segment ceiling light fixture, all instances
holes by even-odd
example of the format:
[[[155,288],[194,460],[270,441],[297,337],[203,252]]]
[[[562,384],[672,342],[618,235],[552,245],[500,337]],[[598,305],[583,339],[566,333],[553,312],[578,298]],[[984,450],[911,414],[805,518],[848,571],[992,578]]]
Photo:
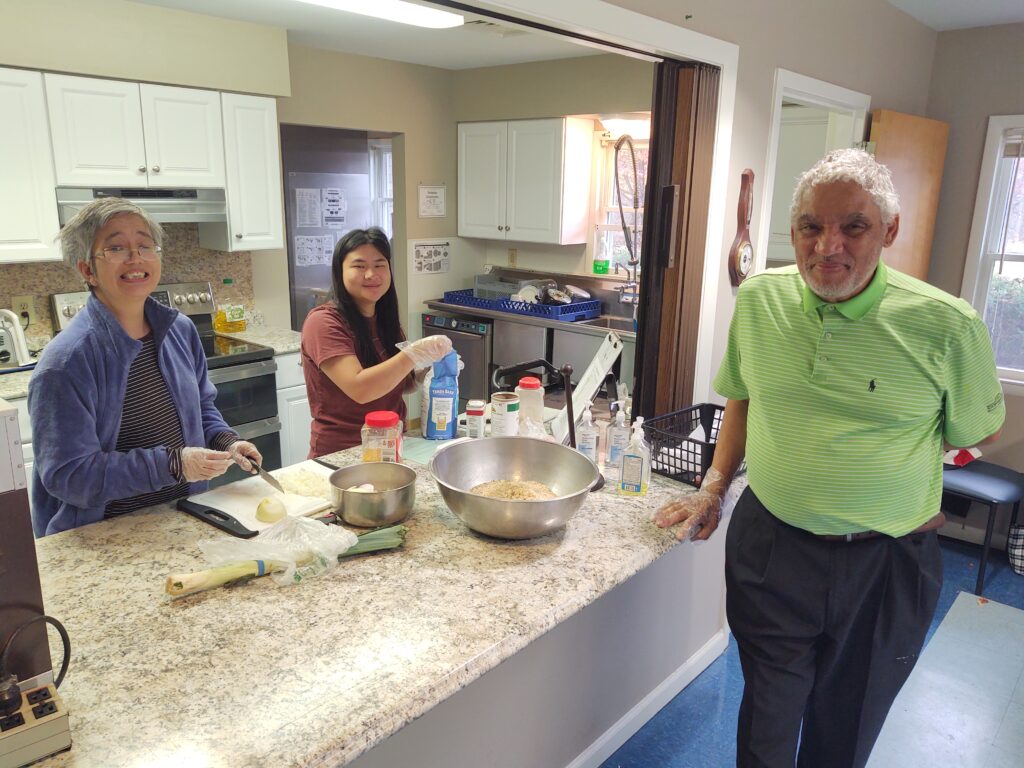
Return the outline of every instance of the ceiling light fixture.
[[[418,5],[402,0],[297,0],[300,2],[416,26],[435,29],[457,27],[465,22],[461,15]]]

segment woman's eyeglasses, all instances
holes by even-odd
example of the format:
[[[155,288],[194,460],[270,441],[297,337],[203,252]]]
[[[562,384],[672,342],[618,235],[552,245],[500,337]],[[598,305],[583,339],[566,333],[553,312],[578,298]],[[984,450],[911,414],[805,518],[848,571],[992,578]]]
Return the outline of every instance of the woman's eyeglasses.
[[[142,246],[138,248],[130,248],[123,246],[113,246],[104,248],[93,255],[103,258],[111,263],[118,264],[126,263],[131,257],[131,253],[137,253],[139,258],[144,261],[155,261],[161,258],[162,247],[153,245],[155,246]]]

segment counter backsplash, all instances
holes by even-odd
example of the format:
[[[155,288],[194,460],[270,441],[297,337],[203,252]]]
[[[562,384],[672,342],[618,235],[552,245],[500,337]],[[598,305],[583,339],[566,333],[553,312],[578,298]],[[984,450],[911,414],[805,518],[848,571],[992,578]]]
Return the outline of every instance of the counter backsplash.
[[[254,306],[251,253],[247,252],[230,253],[205,249],[198,245],[198,224],[166,224],[161,283],[199,281],[211,281],[215,299],[230,298],[241,303],[251,310]],[[0,307],[7,308],[12,307],[12,296],[33,295],[37,320],[26,329],[30,348],[36,349],[53,335],[53,327],[49,299],[51,294],[85,290],[85,284],[78,272],[62,262],[0,265]],[[233,293],[229,296],[222,296],[222,280],[228,276],[234,279]]]

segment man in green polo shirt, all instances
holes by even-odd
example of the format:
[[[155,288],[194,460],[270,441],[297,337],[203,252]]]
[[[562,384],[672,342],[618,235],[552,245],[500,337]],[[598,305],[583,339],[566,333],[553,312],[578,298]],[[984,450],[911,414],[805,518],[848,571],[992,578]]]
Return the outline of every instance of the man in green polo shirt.
[[[737,766],[864,766],[892,702],[916,661],[935,610],[942,580],[942,561],[935,530],[941,525],[942,455],[946,444],[963,448],[996,439],[1006,413],[987,329],[969,304],[880,263],[880,254],[899,234],[899,203],[888,170],[860,149],[831,152],[801,177],[791,208],[791,234],[797,265],[756,274],[739,288],[726,354],[713,386],[728,400],[712,466],[697,493],[660,508],[654,520],[661,528],[679,524],[678,538],[708,539],[719,523],[724,492],[745,456],[750,482],[736,506],[726,537],[727,617],[738,646],[745,683],[737,731]]]

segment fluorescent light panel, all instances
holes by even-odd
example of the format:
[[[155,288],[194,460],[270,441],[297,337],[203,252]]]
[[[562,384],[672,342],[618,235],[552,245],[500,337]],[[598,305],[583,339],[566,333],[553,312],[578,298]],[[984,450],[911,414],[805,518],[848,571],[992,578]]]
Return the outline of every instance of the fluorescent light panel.
[[[458,14],[417,5],[403,0],[297,0],[305,3],[347,12],[364,15],[415,26],[435,29],[457,27],[464,23],[463,17]]]

